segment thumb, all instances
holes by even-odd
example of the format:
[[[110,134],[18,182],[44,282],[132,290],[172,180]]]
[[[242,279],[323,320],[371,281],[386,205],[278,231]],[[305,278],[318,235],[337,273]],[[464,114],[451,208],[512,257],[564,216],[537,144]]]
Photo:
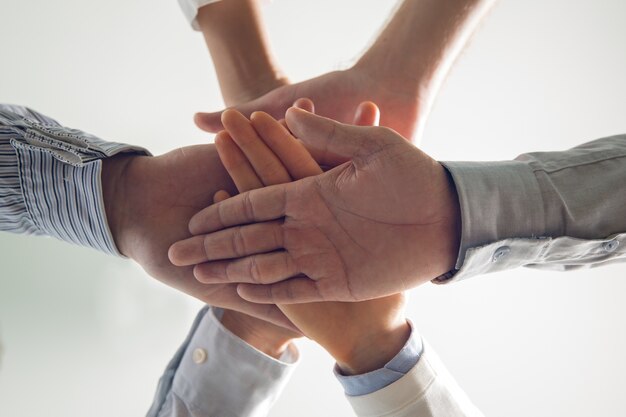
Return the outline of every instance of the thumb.
[[[277,120],[283,117],[285,112],[292,104],[291,100],[287,101],[284,93],[280,93],[280,88],[253,100],[231,107],[238,111],[248,119],[254,111],[262,111],[268,113]],[[196,125],[202,130],[212,133],[217,133],[224,129],[221,119],[221,115],[226,109],[221,111],[209,113],[196,113],[194,120]],[[300,105],[307,109],[311,108],[313,104],[309,99],[299,99],[296,104],[300,103]]]
[[[369,141],[367,137],[367,130],[372,128],[346,125],[324,117],[296,108],[290,108],[286,114],[286,122],[290,131],[303,142],[306,147],[320,165],[336,166],[362,154]]]

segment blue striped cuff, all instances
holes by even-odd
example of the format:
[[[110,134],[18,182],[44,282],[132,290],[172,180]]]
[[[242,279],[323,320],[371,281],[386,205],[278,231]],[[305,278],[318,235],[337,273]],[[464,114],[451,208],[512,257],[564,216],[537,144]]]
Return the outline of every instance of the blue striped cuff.
[[[64,241],[94,248],[109,254],[121,256],[114,243],[113,237],[108,226],[102,193],[101,177],[102,159],[123,152],[137,152],[148,154],[146,150],[123,144],[107,142],[81,131],[64,127],[52,119],[26,108],[0,105],[0,229],[12,232],[53,236]]]

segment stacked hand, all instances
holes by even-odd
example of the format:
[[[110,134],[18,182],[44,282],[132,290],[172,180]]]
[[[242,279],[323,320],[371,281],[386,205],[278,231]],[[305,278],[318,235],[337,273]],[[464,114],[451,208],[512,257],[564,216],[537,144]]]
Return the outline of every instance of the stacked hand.
[[[375,75],[371,67],[357,65],[347,70],[332,72],[310,80],[295,84],[288,84],[275,89],[253,100],[234,106],[234,108],[249,117],[254,111],[263,111],[278,119],[283,118],[287,109],[291,107],[295,100],[301,97],[308,97],[316,103],[316,113],[346,123],[352,123],[355,108],[362,102],[369,101],[375,102],[381,109],[381,125],[388,126],[408,138],[413,138],[417,128],[420,104],[415,94],[410,93],[396,80],[385,80]],[[224,128],[221,119],[222,111],[213,113],[197,113],[195,119],[196,123],[201,129],[214,133]]]
[[[172,265],[167,256],[168,247],[176,241],[190,236],[188,229],[189,218],[202,208],[212,203],[213,194],[220,189],[235,190],[220,161],[214,145],[202,145],[178,149],[159,157],[119,156],[104,161],[102,175],[104,198],[109,224],[119,250],[125,255],[135,260],[151,275],[169,285],[212,305],[238,310],[288,328],[294,328],[276,306],[250,303],[239,297],[233,284],[206,285],[197,281],[193,275],[193,267],[180,268]]]
[[[320,175],[244,193],[203,210],[191,219],[190,231],[199,236],[175,245],[170,252],[171,259],[179,263],[199,263],[195,274],[205,283],[242,283],[237,292],[245,299],[260,303],[296,303],[333,300],[344,301],[365,300],[398,293],[432,279],[452,269],[456,259],[460,235],[460,211],[454,186],[441,165],[388,128],[348,126],[299,109],[289,109],[286,118],[287,127],[309,148],[319,163],[337,167]],[[188,259],[185,248],[199,243],[205,248],[219,248],[219,250],[197,251]]]
[[[403,316],[404,296],[399,293],[391,296],[359,303],[342,303],[338,302],[284,305],[279,306],[292,322],[297,325],[304,334],[321,344],[334,356],[345,373],[363,373],[380,368],[398,352],[407,340],[410,330]],[[216,145],[222,161],[240,192],[275,184],[281,184],[309,176],[318,175],[323,172],[304,147],[280,124],[267,114],[259,112],[253,113],[250,120],[232,109],[222,115],[223,124],[227,130],[220,132],[216,138]],[[235,240],[224,246],[207,246],[201,236],[176,245],[171,250],[173,263],[181,266],[192,265],[208,253],[219,253],[228,248],[238,251],[246,242]],[[368,125],[377,122],[379,110],[371,103],[364,103],[359,109],[356,123]],[[195,274],[201,282],[212,276],[211,269],[205,270],[204,264],[195,267]],[[228,197],[227,191],[219,191],[215,198],[218,202]],[[299,105],[311,108],[311,103],[304,101]],[[252,271],[239,271],[243,274],[256,274]]]

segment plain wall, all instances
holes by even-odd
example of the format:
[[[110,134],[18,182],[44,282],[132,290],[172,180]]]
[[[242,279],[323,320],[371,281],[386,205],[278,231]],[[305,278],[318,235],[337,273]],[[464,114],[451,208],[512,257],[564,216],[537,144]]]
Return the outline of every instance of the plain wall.
[[[159,376],[187,332],[200,303],[155,282],[133,263],[49,239],[0,234],[0,337],[4,351],[0,365],[0,416],[137,416],[145,414],[151,402]],[[623,393],[626,382],[625,277],[624,265],[567,273],[549,273],[523,269],[476,278],[452,286],[427,285],[412,291],[408,314],[474,401],[487,415],[514,417],[593,416],[624,416]],[[222,101],[202,37],[187,26],[175,0],[96,1],[72,0],[0,0],[0,101],[28,105],[70,126],[89,131],[103,138],[146,146],[157,154],[179,146],[211,141],[213,137],[196,129],[191,120],[195,111],[221,108]],[[424,136],[423,149],[440,160],[508,160],[525,151],[565,149],[595,138],[626,132],[625,102],[626,92],[626,3],[622,0],[573,1],[503,0],[490,14],[456,64],[437,101]],[[292,80],[301,80],[334,69],[347,67],[372,41],[394,1],[335,1],[277,0],[265,9],[271,40],[280,63]],[[302,363],[270,416],[275,417],[350,416],[352,412],[332,374],[332,360],[313,343],[301,342]]]

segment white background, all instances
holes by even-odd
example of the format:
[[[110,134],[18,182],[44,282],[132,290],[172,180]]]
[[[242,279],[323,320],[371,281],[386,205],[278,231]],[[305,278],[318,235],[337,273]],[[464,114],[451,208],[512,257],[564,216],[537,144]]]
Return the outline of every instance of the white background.
[[[140,416],[148,410],[160,374],[183,338],[200,303],[154,282],[132,263],[48,239],[17,236],[0,234],[0,337],[4,349],[0,366],[0,416]],[[0,101],[28,105],[61,121],[111,140],[124,141],[148,147],[157,154],[179,146],[213,140],[192,125],[192,114],[198,110],[219,109],[221,98],[201,36],[188,28],[174,0],[97,1],[73,0],[0,0]],[[626,384],[625,335],[625,267],[615,266],[566,274],[516,270],[444,287],[428,285],[413,291],[408,314],[480,408],[489,416],[624,416],[623,393]],[[422,147],[435,158],[475,160],[510,159],[525,151],[564,149],[589,140],[625,131],[626,63],[626,3],[622,0],[571,1],[503,0],[486,20],[450,74],[427,127]],[[281,64],[294,81],[348,66],[367,46],[393,6],[394,1],[325,1],[281,0],[265,9],[272,43]],[[303,361],[271,416],[350,416],[351,411],[331,373],[332,361],[320,348],[306,342],[300,343]]]

